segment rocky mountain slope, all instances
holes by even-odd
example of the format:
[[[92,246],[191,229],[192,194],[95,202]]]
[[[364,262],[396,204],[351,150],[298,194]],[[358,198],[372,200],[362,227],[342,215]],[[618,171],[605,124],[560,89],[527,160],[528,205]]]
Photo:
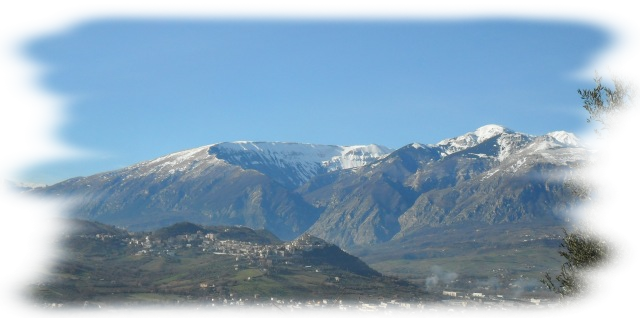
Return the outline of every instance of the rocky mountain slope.
[[[386,155],[390,150],[376,145],[344,147],[289,143],[267,143],[237,142],[210,145],[175,153],[118,170],[89,176],[70,179],[42,189],[36,189],[33,193],[51,195],[70,200],[74,207],[69,216],[85,219],[95,220],[136,230],[151,229],[181,221],[188,221],[206,224],[244,225],[254,228],[267,228],[285,240],[298,236],[313,224],[321,211],[307,203],[293,188],[317,175],[338,169],[346,169],[366,164]]]
[[[132,230],[151,229],[181,221],[209,224],[241,225],[267,229],[283,239],[290,239],[307,232],[343,247],[377,244],[430,228],[468,222],[491,224],[515,222],[562,222],[565,213],[577,200],[563,183],[567,175],[588,158],[588,152],[570,132],[553,132],[539,137],[516,132],[498,125],[486,125],[472,132],[431,145],[413,143],[393,151],[377,145],[344,147],[289,143],[243,142],[215,144],[176,153],[119,170],[65,181],[33,192],[67,198],[76,204],[70,216],[127,227]]]
[[[299,190],[306,200],[324,212],[308,231],[342,246],[374,244],[385,242],[421,229],[467,222],[479,222],[487,224],[510,222],[561,220],[576,201],[571,192],[564,184],[567,174],[588,157],[588,153],[571,133],[559,132],[536,137],[514,132],[500,126],[490,125],[456,138],[445,140],[435,145],[411,144],[399,149],[375,163],[358,169],[333,173],[316,178]]]

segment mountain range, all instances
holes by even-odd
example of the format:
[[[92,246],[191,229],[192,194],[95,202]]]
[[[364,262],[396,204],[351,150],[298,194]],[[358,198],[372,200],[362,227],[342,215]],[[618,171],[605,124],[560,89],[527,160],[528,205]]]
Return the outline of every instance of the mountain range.
[[[537,136],[517,132],[499,125],[487,125],[468,133],[433,144],[412,143],[394,150],[378,145],[354,146],[338,146],[277,142],[228,142],[209,145],[174,153],[117,170],[72,179],[30,191],[40,195],[54,196],[73,202],[69,217],[98,221],[135,230],[150,230],[184,221],[212,225],[242,225],[257,229],[267,229],[282,239],[289,240],[307,232],[344,248],[368,246],[391,242],[435,228],[464,224],[480,224],[484,225],[535,222],[547,224],[563,224],[566,214],[579,200],[566,184],[578,167],[589,158],[589,150],[571,133],[559,131]]]

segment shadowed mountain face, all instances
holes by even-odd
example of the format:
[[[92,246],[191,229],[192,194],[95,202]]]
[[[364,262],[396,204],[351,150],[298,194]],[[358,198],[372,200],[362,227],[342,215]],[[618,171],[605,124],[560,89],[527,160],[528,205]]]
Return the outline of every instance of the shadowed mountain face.
[[[240,167],[228,164],[213,157],[206,158],[206,149],[202,149],[195,158],[169,171],[160,165],[166,164],[167,160],[145,163],[118,171],[81,178],[71,179],[44,190],[50,194],[71,195],[75,208],[70,214],[75,217],[93,220],[126,227],[132,230],[147,230],[182,221],[188,221],[206,224],[244,225],[254,228],[267,228],[284,238],[291,238],[300,234],[312,224],[319,214],[319,210],[309,205],[297,194],[255,170],[245,170]]]
[[[537,137],[515,132],[497,125],[489,125],[458,137],[444,140],[435,145],[411,144],[393,151],[377,145],[348,147],[285,143],[264,143],[244,142],[216,144],[180,152],[115,171],[69,180],[45,188],[33,189],[33,193],[59,196],[73,200],[74,206],[70,216],[127,227],[132,230],[151,229],[183,221],[205,224],[242,225],[254,228],[265,228],[283,239],[290,239],[307,232],[343,247],[378,244],[429,228],[472,222],[495,224],[515,222],[562,222],[563,214],[577,202],[564,184],[567,177],[582,162],[588,160],[588,153],[571,133],[557,132]]]
[[[388,241],[422,229],[471,222],[490,224],[514,222],[546,222],[550,220],[561,222],[564,213],[575,204],[576,200],[564,184],[569,172],[587,158],[587,151],[574,142],[561,141],[549,135],[534,137],[499,129],[494,135],[478,139],[477,135],[463,136],[442,142],[434,146],[413,144],[402,148],[375,163],[356,170],[341,172],[315,179],[300,191],[309,202],[322,209],[323,213],[308,232],[343,246],[375,244]]]
[[[294,238],[309,228],[317,219],[321,211],[309,204],[293,189],[299,184],[317,175],[333,170],[366,164],[389,152],[386,148],[373,145],[348,147],[312,145],[288,143],[256,143],[241,142],[219,144],[187,150],[137,164],[123,169],[80,178],[75,178],[33,192],[68,198],[74,207],[69,216],[103,222],[126,227],[132,230],[147,230],[182,221],[188,221],[206,224],[242,225],[254,228],[266,228],[285,240]]]

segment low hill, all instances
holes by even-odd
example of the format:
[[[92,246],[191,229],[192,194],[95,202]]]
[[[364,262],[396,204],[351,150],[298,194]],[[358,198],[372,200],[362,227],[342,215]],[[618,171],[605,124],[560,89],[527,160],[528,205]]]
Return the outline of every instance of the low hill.
[[[293,301],[303,301],[323,299],[336,303],[343,301],[394,299],[409,301],[425,301],[433,298],[417,286],[396,278],[387,277],[372,269],[359,259],[320,239],[304,236],[289,242],[274,241],[272,235],[262,236],[257,232],[245,227],[205,226],[189,223],[180,223],[151,232],[129,233],[117,237],[106,232],[89,235],[79,233],[63,236],[60,242],[68,252],[52,269],[47,279],[33,286],[31,290],[35,302],[42,303],[62,303],[68,306],[77,306],[89,303],[104,307],[126,305],[154,304],[173,305],[180,303],[205,304],[222,304],[233,301],[256,303],[270,302],[274,299]],[[104,227],[97,223],[83,221],[84,228],[96,230]],[[104,231],[112,231],[108,226]]]

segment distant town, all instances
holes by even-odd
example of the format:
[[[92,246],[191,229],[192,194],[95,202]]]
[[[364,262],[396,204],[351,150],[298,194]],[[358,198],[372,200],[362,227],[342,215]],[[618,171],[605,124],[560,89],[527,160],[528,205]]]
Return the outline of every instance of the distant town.
[[[180,251],[195,251],[201,253],[236,257],[233,266],[234,272],[249,269],[257,269],[261,272],[268,272],[277,264],[297,267],[304,271],[319,272],[323,270],[319,266],[302,265],[303,252],[328,246],[326,242],[309,235],[304,235],[293,241],[276,244],[264,244],[228,239],[220,239],[221,234],[231,230],[226,228],[222,233],[209,233],[201,231],[190,234],[173,235],[165,239],[161,239],[152,235],[142,235],[134,233],[125,236],[113,234],[78,235],[83,239],[117,243],[126,247],[127,253],[137,257],[153,256],[176,257]],[[436,310],[442,306],[446,308],[519,308],[524,307],[539,308],[556,306],[557,302],[548,299],[528,298],[512,298],[502,295],[476,291],[463,291],[451,289],[441,291],[438,302],[421,301],[415,302],[391,298],[381,298],[376,300],[346,301],[339,299],[310,299],[306,300],[265,296],[256,293],[253,297],[243,297],[229,293],[207,299],[204,303],[201,299],[176,300],[172,305],[183,306],[230,307],[243,307],[272,308],[285,311],[303,309],[331,308],[342,310],[374,311],[381,310]],[[221,286],[216,285],[215,279],[200,281],[197,287],[202,290],[221,290]],[[106,304],[87,301],[80,307],[87,308],[103,308]],[[62,303],[43,303],[42,306],[50,308],[63,308],[68,306]],[[331,284],[340,284],[342,277],[333,276]],[[253,276],[249,275],[244,279],[251,280]],[[117,307],[116,303],[105,306]]]

